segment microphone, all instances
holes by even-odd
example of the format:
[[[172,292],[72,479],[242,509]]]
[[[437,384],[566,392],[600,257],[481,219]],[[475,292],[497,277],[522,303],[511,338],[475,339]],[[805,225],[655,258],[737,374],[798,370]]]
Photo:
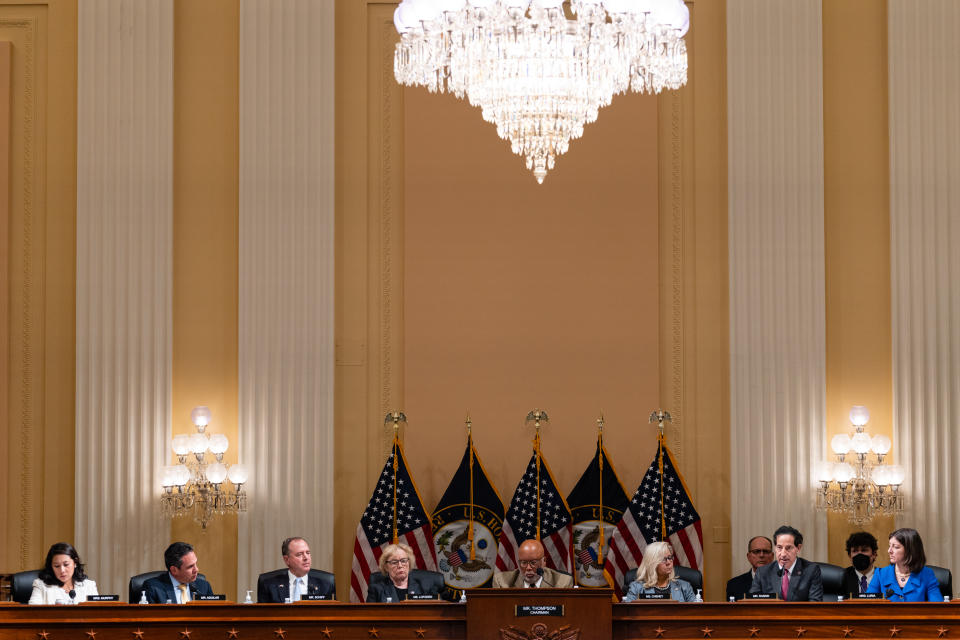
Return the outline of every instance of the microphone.
[[[73,589],[71,589],[68,594],[71,600],[71,602],[74,602],[76,598],[76,591]]]
[[[540,577],[544,576],[544,572],[543,568],[539,567],[538,567],[536,571],[536,574]]]
[[[892,588],[888,588],[884,593],[884,597],[888,599],[894,594],[894,590]]]
[[[782,567],[777,570],[777,575],[778,577],[782,577],[784,570]]]

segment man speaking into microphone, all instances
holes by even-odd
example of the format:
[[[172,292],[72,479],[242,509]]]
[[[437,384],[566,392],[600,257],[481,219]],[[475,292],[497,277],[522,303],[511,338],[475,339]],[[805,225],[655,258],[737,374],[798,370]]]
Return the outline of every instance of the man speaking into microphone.
[[[787,601],[823,601],[823,588],[820,567],[797,556],[802,548],[803,536],[799,531],[792,527],[784,525],[778,528],[773,535],[775,562],[757,568],[749,593],[776,593],[778,598]]]
[[[540,541],[533,539],[528,539],[521,544],[518,550],[517,557],[519,569],[510,571],[498,572],[494,574],[492,584],[493,588],[570,588],[574,586],[573,577],[568,574],[545,567],[545,549]]]

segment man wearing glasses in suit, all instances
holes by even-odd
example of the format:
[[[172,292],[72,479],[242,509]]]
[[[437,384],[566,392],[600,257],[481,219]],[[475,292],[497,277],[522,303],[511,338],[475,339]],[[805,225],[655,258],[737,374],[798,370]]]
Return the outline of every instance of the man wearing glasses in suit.
[[[755,536],[749,540],[746,557],[751,566],[750,570],[727,581],[726,592],[727,599],[733,598],[738,600],[744,598],[749,591],[756,571],[759,567],[770,563],[773,559],[773,545],[771,540],[764,536]]]

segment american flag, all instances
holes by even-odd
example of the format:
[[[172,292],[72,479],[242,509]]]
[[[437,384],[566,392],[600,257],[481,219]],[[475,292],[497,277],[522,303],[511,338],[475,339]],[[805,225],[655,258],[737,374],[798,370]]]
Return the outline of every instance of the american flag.
[[[572,518],[567,503],[559,491],[546,463],[541,454],[539,479],[540,511],[540,537],[546,551],[546,563],[548,567],[569,573],[573,572],[572,541]],[[497,570],[506,571],[517,569],[516,554],[520,543],[537,536],[537,456],[535,452],[515,492],[505,517],[500,537],[496,564]]]
[[[351,590],[351,602],[365,602],[370,574],[379,571],[378,561],[384,547],[393,542],[394,502],[394,455],[397,459],[396,482],[396,516],[398,540],[407,544],[413,549],[417,567],[436,572],[437,564],[430,521],[406,466],[400,443],[395,441],[392,453],[388,457],[373,494],[357,528],[352,565]]]
[[[673,462],[672,456],[661,437],[657,454],[646,472],[627,509],[612,535],[606,558],[604,570],[611,579],[618,598],[622,598],[623,579],[629,569],[639,566],[646,544],[666,539],[672,546],[679,565],[701,570],[703,564],[701,519],[693,505],[688,491]]]

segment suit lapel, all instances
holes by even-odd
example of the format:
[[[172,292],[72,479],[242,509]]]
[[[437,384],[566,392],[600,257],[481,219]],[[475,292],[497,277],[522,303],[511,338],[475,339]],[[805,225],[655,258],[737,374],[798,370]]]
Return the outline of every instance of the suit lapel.
[[[805,568],[802,559],[798,557],[795,562],[792,573],[790,575],[787,600],[792,602],[796,596],[796,591],[799,585],[800,580],[802,579]]]
[[[288,588],[288,582],[286,574],[278,576],[272,586],[275,596],[278,602],[283,603],[288,596],[287,594]]]

